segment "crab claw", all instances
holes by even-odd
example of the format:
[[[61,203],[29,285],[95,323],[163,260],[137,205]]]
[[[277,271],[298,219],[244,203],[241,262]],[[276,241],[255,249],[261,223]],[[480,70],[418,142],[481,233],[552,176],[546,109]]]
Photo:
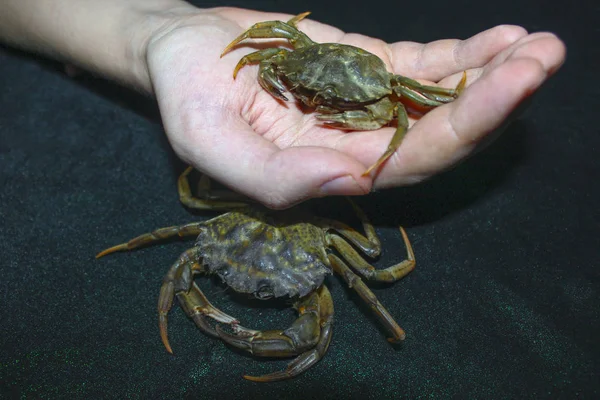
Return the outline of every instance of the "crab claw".
[[[160,337],[167,351],[173,353],[172,348],[169,342],[167,329],[168,325],[168,313],[173,305],[173,300],[176,295],[181,307],[201,331],[210,336],[218,337],[217,331],[208,323],[208,318],[234,326],[236,331],[244,331],[244,328],[235,328],[240,323],[237,319],[223,312],[211,304],[208,299],[193,280],[194,273],[204,272],[204,267],[196,261],[198,248],[192,248],[183,253],[170,269],[163,281],[160,291],[158,302],[159,325]]]
[[[290,362],[285,370],[261,376],[254,376],[244,375],[245,379],[257,382],[269,382],[287,379],[300,374],[305,371],[321,359],[327,351],[332,335],[333,306],[331,296],[327,288],[323,286],[316,291],[302,299],[295,305],[300,315],[298,319],[286,330],[253,331],[239,326],[232,326],[236,334],[231,334],[223,330],[220,325],[216,325],[216,332],[223,341],[232,346],[258,356],[273,357],[282,357],[299,356]]]
[[[304,332],[300,332],[291,328],[285,331],[278,330],[260,331],[253,335],[249,335],[243,332],[234,335],[226,332],[218,325],[215,330],[221,339],[230,345],[239,349],[244,350],[254,355],[266,357],[288,357],[297,355],[307,349],[315,346],[318,341],[320,334],[320,328],[316,318],[310,318],[314,321],[309,321],[306,325],[301,327]]]
[[[285,370],[281,371],[278,371],[260,376],[256,376],[244,375],[243,378],[255,382],[270,382],[288,379],[297,375],[304,371],[317,362],[322,356],[321,348],[317,348],[304,353],[289,363]],[[326,348],[325,343],[324,346]]]

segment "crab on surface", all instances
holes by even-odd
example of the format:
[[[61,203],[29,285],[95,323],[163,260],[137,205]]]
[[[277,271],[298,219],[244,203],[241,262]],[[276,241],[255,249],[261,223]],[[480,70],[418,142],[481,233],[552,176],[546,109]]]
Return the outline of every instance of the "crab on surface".
[[[276,212],[249,205],[232,196],[228,200],[212,194],[208,178],[202,176],[199,186],[202,195],[193,196],[189,184],[190,167],[180,175],[178,182],[179,197],[183,204],[192,209],[231,210],[226,213],[206,221],[158,229],[100,252],[96,258],[118,251],[126,251],[171,237],[197,236],[195,245],[183,253],[168,271],[162,285],[158,302],[159,326],[161,338],[167,350],[172,353],[167,336],[167,315],[176,296],[184,311],[204,333],[257,356],[274,357],[296,357],[285,370],[257,377],[243,376],[249,380],[265,382],[291,378],[307,370],[324,356],[331,340],[334,309],[331,296],[323,280],[334,271],[364,300],[390,334],[389,342],[402,341],[406,334],[358,275],[371,281],[396,282],[415,268],[414,254],[405,231],[400,229],[407,251],[407,259],[384,269],[375,269],[355,249],[370,257],[378,256],[382,248],[374,228],[364,213],[354,202],[349,201],[362,224],[366,236],[339,221],[303,214],[297,209]],[[225,284],[237,292],[252,295],[259,299],[280,298],[291,298],[299,315],[295,322],[285,330],[258,331],[241,326],[238,320],[214,307],[194,281],[194,277],[201,274],[219,276]],[[233,333],[226,332],[218,323],[228,326]],[[216,327],[209,323],[209,319],[216,321]]]
[[[315,43],[295,25],[311,13],[304,12],[286,22],[280,21],[258,22],[233,40],[222,53],[221,58],[240,42],[248,38],[280,38],[289,40],[294,52],[284,48],[268,48],[248,54],[239,61],[233,72],[234,79],[241,68],[248,64],[260,63],[258,78],[259,84],[274,97],[287,101],[284,91],[289,91],[305,105],[317,109],[317,119],[332,127],[351,130],[375,130],[387,125],[396,117],[397,129],[383,155],[362,174],[367,175],[382,165],[399,147],[409,126],[408,114],[401,100],[405,98],[413,104],[426,108],[432,108],[454,101],[466,86],[466,71],[455,89],[423,85],[410,78],[388,72],[385,63],[377,56],[361,48],[338,43]]]

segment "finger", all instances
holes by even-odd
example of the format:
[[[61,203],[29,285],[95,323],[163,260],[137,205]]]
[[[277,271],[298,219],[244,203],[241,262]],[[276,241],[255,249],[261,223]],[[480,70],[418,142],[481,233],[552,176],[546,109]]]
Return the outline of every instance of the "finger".
[[[456,101],[443,108],[437,109],[435,114],[422,120],[423,124],[415,124],[416,131],[414,135],[415,143],[411,147],[418,150],[412,153],[404,152],[404,156],[397,154],[395,169],[402,170],[410,176],[421,180],[453,165],[473,151],[478,142],[501,125],[521,102],[538,88],[547,76],[539,61],[532,59],[523,58],[513,60],[502,65],[477,81]],[[377,184],[385,186],[392,184],[396,178],[391,172]]]
[[[453,165],[472,151],[478,142],[495,129],[500,126],[521,101],[534,91],[542,83],[546,76],[542,66],[536,59],[520,58],[508,61],[477,81],[465,91],[461,97],[451,103],[433,110],[412,126],[402,144],[379,172],[374,183],[374,188],[381,188],[415,183]],[[339,149],[357,158],[365,165],[370,165],[376,161],[388,144],[394,129],[387,128],[376,132],[356,132],[341,139]]]
[[[500,25],[480,33],[466,40],[448,39],[436,41],[425,44],[410,42],[398,42],[390,45],[390,55],[393,67],[395,73],[418,79],[424,79],[436,82],[447,76],[461,72],[469,69],[482,67],[496,56],[500,52],[528,34],[522,27],[509,25]]]
[[[371,187],[371,180],[361,176],[365,169],[361,163],[347,155],[332,149],[316,147],[293,147],[282,150],[269,141],[258,135],[244,122],[238,119],[231,119],[226,121],[222,120],[208,131],[206,126],[189,127],[186,147],[173,146],[179,154],[198,169],[231,188],[256,200],[271,208],[279,209],[286,208],[310,198],[331,195],[362,195],[368,193]]]
[[[485,68],[481,73],[492,70],[510,58],[515,58],[526,57],[536,59],[541,63],[545,71],[550,75],[554,73],[564,63],[566,50],[564,43],[554,34],[547,32],[538,32],[529,35],[516,42],[498,54]]]
[[[462,100],[448,108],[448,130],[447,135],[454,135],[458,146],[477,143],[486,133],[500,126],[521,101],[530,95],[540,86],[547,76],[540,62],[532,58],[517,58],[506,62],[476,82]]]

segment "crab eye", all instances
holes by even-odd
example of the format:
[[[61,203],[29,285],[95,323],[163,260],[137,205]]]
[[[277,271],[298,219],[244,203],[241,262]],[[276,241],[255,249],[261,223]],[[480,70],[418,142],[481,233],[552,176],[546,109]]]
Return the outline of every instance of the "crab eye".
[[[255,294],[255,297],[261,300],[271,299],[274,295],[271,288],[268,286],[261,286]]]
[[[332,99],[336,97],[337,93],[335,89],[331,86],[328,86],[316,93],[313,99],[313,103],[316,104],[320,105],[321,104],[325,104],[329,103]]]
[[[330,86],[327,86],[323,91],[326,97],[330,98],[335,97],[337,93],[334,87]]]

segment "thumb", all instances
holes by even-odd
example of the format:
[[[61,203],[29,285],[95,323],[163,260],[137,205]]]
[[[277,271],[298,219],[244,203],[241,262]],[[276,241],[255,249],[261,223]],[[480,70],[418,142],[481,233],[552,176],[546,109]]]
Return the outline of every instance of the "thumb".
[[[222,124],[219,130],[207,130],[200,132],[185,146],[174,146],[177,152],[194,167],[239,193],[243,194],[273,209],[284,209],[311,198],[332,195],[363,195],[371,192],[372,178],[362,176],[365,166],[357,160],[341,152],[328,148],[312,146],[294,147],[281,149],[268,140],[257,134],[246,124],[230,122]]]
[[[370,192],[372,184],[371,178],[362,176],[366,166],[356,160],[340,152],[328,148],[314,147],[293,147],[274,152],[270,157],[265,160],[261,173],[255,173],[256,184],[255,189],[260,187],[260,191],[254,190],[254,197],[270,208],[286,208],[311,198],[333,195],[364,195]]]

